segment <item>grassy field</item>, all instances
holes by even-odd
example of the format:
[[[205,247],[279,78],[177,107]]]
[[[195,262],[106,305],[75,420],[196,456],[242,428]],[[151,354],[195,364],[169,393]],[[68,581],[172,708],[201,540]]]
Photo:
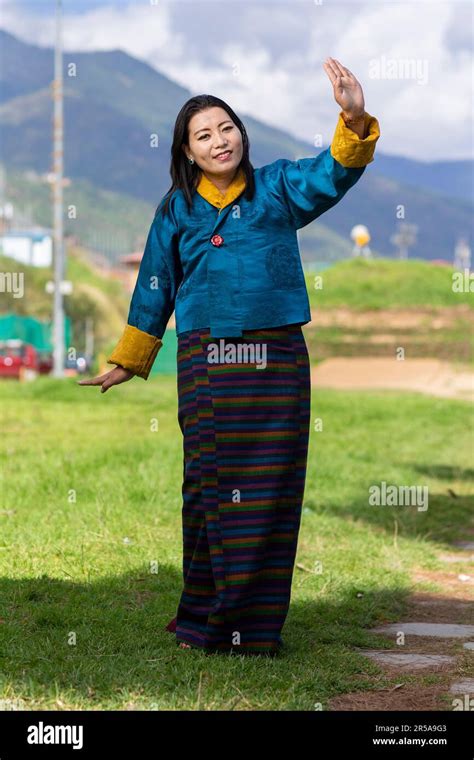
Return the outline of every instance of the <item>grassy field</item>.
[[[366,260],[357,258],[339,262],[334,266],[318,274],[306,274],[306,281],[312,313],[311,329],[307,332],[309,349],[316,361],[335,356],[351,356],[394,357],[399,346],[404,348],[407,358],[435,358],[472,365],[474,361],[474,311],[472,307],[472,294],[466,287],[466,279],[462,280],[460,293],[453,289],[453,267],[437,266],[420,260],[402,261],[383,259]]]
[[[410,585],[412,567],[439,568],[436,552],[463,537],[472,515],[472,407],[465,403],[412,394],[319,392],[312,397],[312,419],[323,420],[323,432],[312,429],[304,509],[297,560],[306,570],[295,569],[291,608],[282,633],[286,651],[275,660],[206,654],[178,649],[174,638],[163,629],[175,613],[181,590],[181,512],[182,438],[177,424],[176,378],[135,379],[102,395],[97,388],[78,387],[74,381],[43,378],[31,385],[3,382],[0,386],[2,466],[2,502],[0,506],[0,700],[18,700],[22,709],[158,709],[311,710],[338,694],[395,684],[353,647],[389,645],[366,630],[382,621],[401,620]],[[368,506],[368,488],[383,481],[399,485],[428,485],[430,501],[426,513],[411,507]],[[411,675],[396,675],[396,683],[411,682]]]
[[[312,313],[312,321],[307,330],[307,342],[315,362],[331,356],[394,356],[398,346],[403,346],[408,357],[431,357],[468,364],[474,364],[474,342],[472,296],[468,291],[453,292],[453,269],[417,260],[401,261],[376,258],[372,260],[352,259],[339,262],[322,273],[322,288],[315,286],[316,273],[305,276]],[[126,323],[131,295],[124,290],[120,283],[91,265],[85,250],[69,246],[67,276],[73,283],[73,292],[65,300],[66,312],[72,323],[71,345],[79,352],[85,350],[85,325],[87,316],[93,318],[96,356],[104,359],[114,348]],[[19,299],[6,292],[4,311],[51,319],[51,296],[45,292],[45,283],[53,276],[48,269],[22,266],[25,273],[25,297]],[[0,268],[5,272],[16,272],[18,262],[0,255]],[[356,319],[363,313],[367,318],[361,326]],[[406,319],[400,323],[400,310]],[[99,362],[93,370],[99,372]]]
[[[311,307],[319,308],[345,307],[355,309],[383,309],[391,307],[450,307],[473,303],[471,293],[466,288],[460,292],[453,290],[453,268],[448,266],[437,266],[423,260],[409,260],[403,261],[385,258],[377,258],[371,259],[355,258],[341,261],[320,273],[309,274],[305,276]],[[315,276],[322,277],[322,288],[320,282],[315,281]]]

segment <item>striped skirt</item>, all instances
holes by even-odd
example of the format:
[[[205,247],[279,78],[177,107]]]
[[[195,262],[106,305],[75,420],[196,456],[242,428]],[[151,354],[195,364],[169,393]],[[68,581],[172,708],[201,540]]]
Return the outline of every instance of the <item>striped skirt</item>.
[[[206,327],[179,335],[177,359],[178,418],[183,437],[182,525],[183,529],[183,588],[176,617],[167,628],[176,633],[176,640],[212,652],[276,654],[282,646],[281,631],[288,613],[305,484],[310,414],[310,363],[301,325],[295,324],[280,327],[245,331],[241,338],[212,338]]]

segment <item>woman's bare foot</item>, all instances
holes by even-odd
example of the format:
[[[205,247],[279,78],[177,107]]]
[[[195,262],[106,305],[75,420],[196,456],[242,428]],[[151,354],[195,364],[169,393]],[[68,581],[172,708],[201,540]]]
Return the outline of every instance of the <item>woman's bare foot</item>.
[[[188,644],[184,642],[180,642],[179,644],[179,648],[185,649],[186,648],[190,648],[192,647]]]

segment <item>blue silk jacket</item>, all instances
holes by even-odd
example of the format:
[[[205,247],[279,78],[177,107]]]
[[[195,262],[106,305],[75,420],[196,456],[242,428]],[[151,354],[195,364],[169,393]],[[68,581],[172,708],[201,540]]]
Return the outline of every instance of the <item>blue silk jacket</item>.
[[[192,211],[188,213],[184,195],[179,188],[171,194],[168,215],[161,215],[162,199],[150,227],[123,335],[107,362],[127,367],[146,380],[162,343],[161,339],[174,309],[177,334],[200,328],[209,328],[212,337],[240,337],[245,330],[299,323],[304,324],[312,320],[297,238],[297,230],[307,225],[340,201],[345,194],[359,179],[371,161],[380,132],[377,119],[366,112],[364,140],[344,124],[341,111],[331,146],[316,156],[297,160],[279,159],[254,171],[255,193],[251,202],[242,196],[246,186],[244,172],[240,168],[224,196],[203,173],[194,195]]]

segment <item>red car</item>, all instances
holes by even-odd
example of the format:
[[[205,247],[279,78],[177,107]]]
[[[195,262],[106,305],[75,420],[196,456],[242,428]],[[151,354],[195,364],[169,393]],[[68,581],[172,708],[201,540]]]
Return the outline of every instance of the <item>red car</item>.
[[[39,364],[38,353],[34,346],[17,339],[12,339],[0,342],[0,377],[22,379],[31,379],[36,377],[40,369]]]

